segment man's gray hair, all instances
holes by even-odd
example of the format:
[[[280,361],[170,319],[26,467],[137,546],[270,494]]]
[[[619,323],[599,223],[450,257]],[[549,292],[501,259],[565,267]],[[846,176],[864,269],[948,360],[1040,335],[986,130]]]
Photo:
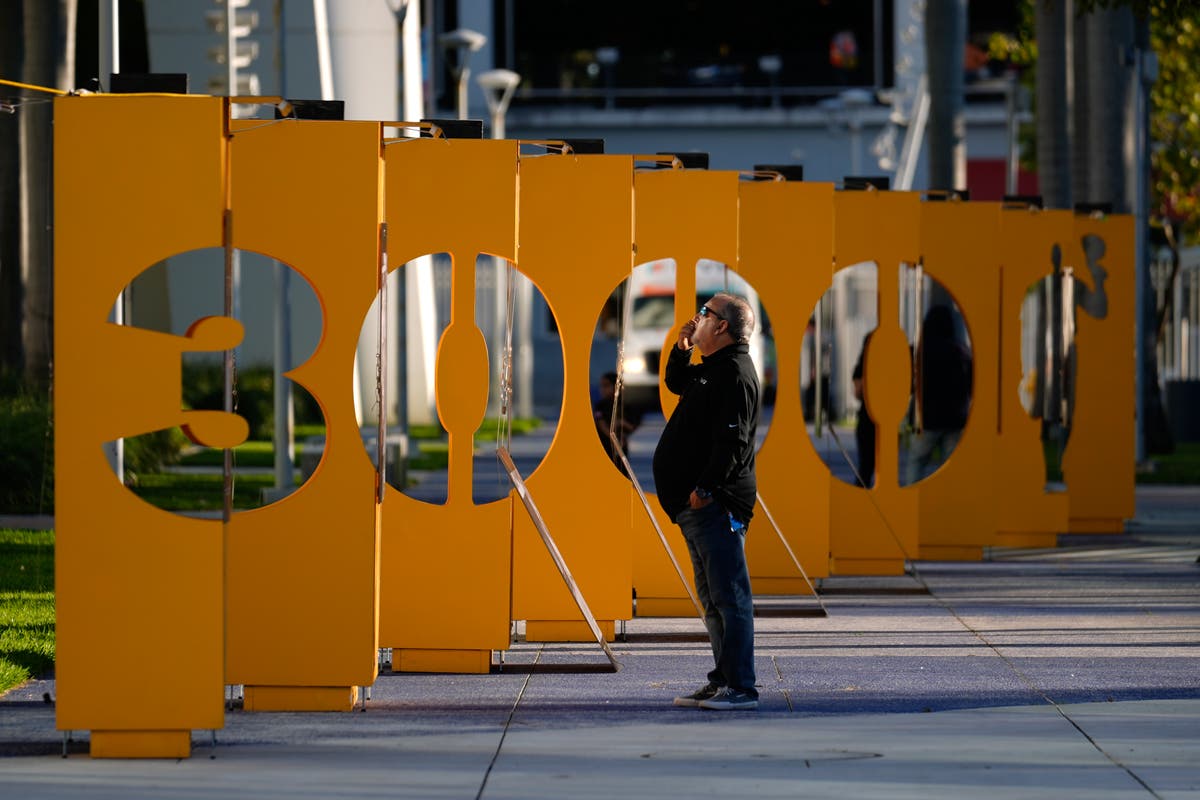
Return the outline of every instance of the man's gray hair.
[[[719,292],[713,296],[725,300],[725,305],[722,314],[728,323],[728,331],[733,340],[738,343],[748,343],[755,325],[755,314],[751,305],[744,297],[724,292]]]

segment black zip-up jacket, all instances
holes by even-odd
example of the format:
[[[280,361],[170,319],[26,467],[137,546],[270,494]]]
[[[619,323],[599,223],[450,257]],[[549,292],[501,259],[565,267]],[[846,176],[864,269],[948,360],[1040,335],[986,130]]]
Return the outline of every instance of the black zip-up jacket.
[[[657,495],[664,510],[672,520],[687,507],[690,493],[698,486],[706,491],[739,521],[749,523],[756,499],[755,456],[755,439],[759,413],[759,383],[747,344],[731,344],[704,358],[699,366],[690,364],[690,352],[671,346],[665,373],[667,389],[681,398],[666,425],[652,460]]]

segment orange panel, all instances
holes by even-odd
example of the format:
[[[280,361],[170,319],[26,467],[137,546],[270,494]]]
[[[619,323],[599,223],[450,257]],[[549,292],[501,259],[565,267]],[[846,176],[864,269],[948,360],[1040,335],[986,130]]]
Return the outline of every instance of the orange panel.
[[[191,731],[122,731],[94,730],[91,734],[89,751],[92,758],[166,758],[175,759],[191,757]]]
[[[521,232],[519,269],[541,289],[555,317],[563,348],[564,368],[563,405],[554,439],[544,461],[525,482],[593,615],[600,620],[628,619],[632,614],[631,528],[628,524],[629,482],[610,461],[598,437],[590,400],[589,365],[592,339],[599,313],[612,290],[628,275],[632,266],[632,158],[628,156],[543,156],[521,159]],[[593,638],[565,584],[523,507],[516,508],[514,523],[513,618],[528,620],[527,639],[539,640],[537,631],[576,630],[585,641]],[[563,621],[562,625],[537,625],[534,621]]]
[[[1030,286],[1051,273],[1051,247],[1067,238],[1073,228],[1073,214],[1063,211],[1033,212],[1025,210],[1006,210],[1001,213],[1000,255],[1002,266],[1000,325],[999,421],[994,476],[998,492],[998,544],[1017,546],[1053,546],[1058,533],[1066,532],[1068,523],[1068,499],[1066,493],[1046,491],[1046,470],[1041,441],[1041,420],[1030,417],[1020,402],[1019,386],[1024,378],[1021,356],[1021,305]]]
[[[963,314],[971,342],[973,380],[970,415],[950,458],[932,475],[919,482],[919,542],[921,558],[981,558],[983,547],[995,543],[996,517],[996,486],[992,474],[997,421],[1000,274],[995,258],[999,237],[1000,205],[991,203],[925,202],[921,209],[921,251],[926,275],[940,282],[950,293]]]
[[[453,258],[451,322],[439,343],[436,378],[438,415],[449,436],[449,487],[445,506],[421,502],[389,488],[386,493],[381,566],[380,638],[382,646],[403,650],[485,651],[506,649],[510,638],[511,538],[511,498],[476,506],[471,498],[473,435],[482,420],[487,404],[489,358],[481,331],[475,326],[475,259],[482,252],[515,261],[517,220],[517,143],[512,141],[422,139],[389,145],[385,151],[389,261],[393,267],[430,253],[449,252]],[[410,669],[405,659],[394,659],[394,669]],[[447,657],[448,671],[462,660]]]
[[[373,683],[378,668],[376,627],[378,534],[375,473],[360,438],[351,389],[355,351],[362,322],[377,292],[379,267],[378,226],[382,218],[380,126],[373,122],[288,121],[272,125],[249,121],[234,123],[231,160],[234,246],[280,259],[303,274],[314,287],[322,309],[323,334],[315,354],[287,374],[320,402],[327,426],[325,448],[319,468],[295,493],[263,508],[234,514],[228,528],[227,588],[228,622],[227,682],[266,687],[340,687],[337,692]],[[303,698],[280,689],[274,696]],[[299,649],[306,658],[291,657]]]
[[[245,686],[243,698],[243,709],[248,712],[295,711],[351,711],[356,703],[356,687],[326,686],[309,687],[303,686]]]
[[[864,400],[877,427],[876,483],[870,489],[852,486],[840,480],[831,480],[831,569],[832,574],[900,573],[906,559],[917,557],[917,492],[915,487],[899,487],[898,428],[907,408],[911,384],[911,360],[907,340],[899,325],[898,279],[901,263],[917,263],[919,252],[920,195],[913,193],[864,191],[841,191],[834,197],[834,245],[837,269],[872,260],[878,265],[878,326],[870,340],[864,361]]]
[[[664,415],[669,416],[678,401],[662,384],[666,347],[674,342],[679,327],[695,315],[696,277],[695,264],[704,257],[737,268],[738,173],[678,170],[637,171],[634,178],[636,264],[672,257],[676,262],[675,323],[663,346],[664,357],[660,358],[660,393]],[[645,616],[655,600],[683,600],[694,611],[687,594],[638,498],[630,490],[637,507],[633,509],[633,582],[639,598],[638,613]],[[681,531],[662,512],[656,497],[648,497],[662,529],[685,576],[691,577],[691,563]]]
[[[1064,457],[1064,473],[1069,495],[1069,525],[1072,532],[1121,533],[1124,521],[1133,517],[1135,510],[1135,351],[1136,345],[1134,219],[1129,216],[1111,216],[1098,220],[1076,214],[1070,248],[1064,248],[1064,264],[1072,267],[1077,282],[1082,282],[1091,292],[1105,296],[1106,315],[1099,319],[1078,306],[1076,312],[1076,398],[1073,428]],[[1091,250],[1091,261],[1099,267],[1100,285],[1088,267],[1089,257],[1085,250]]]
[[[392,668],[394,672],[433,673],[486,674],[490,672],[492,663],[492,653],[491,649],[473,650],[440,649],[434,650],[412,649],[395,649],[392,653]]]
[[[222,529],[219,521],[187,519],[147,505],[116,480],[101,451],[104,441],[183,424],[180,377],[182,354],[197,347],[192,339],[117,327],[106,322],[119,293],[143,269],[176,253],[221,245],[224,195],[224,103],[218,98],[85,96],[55,99],[55,442],[56,486],[57,724],[59,728],[103,731],[92,744],[99,755],[186,755],[191,729],[223,727]],[[144,669],[134,694],[113,691],[128,682],[129,664],[161,665],[164,653],[194,654],[166,668]]]
[[[740,183],[739,272],[754,286],[771,317],[775,340],[778,376],[777,395],[770,427],[756,461],[759,493],[809,578],[828,576],[830,492],[831,473],[809,443],[800,398],[801,351],[807,317],[799,309],[813,309],[830,282],[833,246],[833,185],[778,182],[744,182]],[[787,594],[808,593],[808,588],[760,506],[755,510],[754,535],[747,538],[747,556],[755,593],[767,593],[767,588]]]

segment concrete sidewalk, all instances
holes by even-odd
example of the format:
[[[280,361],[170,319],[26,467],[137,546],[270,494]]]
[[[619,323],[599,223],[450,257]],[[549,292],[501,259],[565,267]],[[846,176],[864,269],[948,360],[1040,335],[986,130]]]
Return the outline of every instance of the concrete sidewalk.
[[[814,607],[813,598],[762,598],[756,638],[761,707],[755,712],[713,712],[672,707],[671,698],[700,685],[711,659],[698,619],[634,619],[614,649],[624,668],[613,674],[598,646],[515,643],[502,671],[484,676],[382,674],[365,711],[342,714],[255,714],[231,709],[215,744],[197,731],[191,760],[101,762],[86,758],[86,732],[77,733],[68,759],[61,759],[62,737],[54,730],[53,681],[36,681],[0,699],[0,796],[16,798],[403,797],[419,798],[760,797],[915,798],[1200,797],[1200,492],[1140,488],[1138,521],[1123,537],[1064,537],[1056,550],[995,550],[984,563],[916,563],[905,577],[825,579],[821,587],[828,618],[796,615]],[[169,653],[162,664],[131,665],[130,682],[112,691],[137,691],[137,669],[171,669]]]

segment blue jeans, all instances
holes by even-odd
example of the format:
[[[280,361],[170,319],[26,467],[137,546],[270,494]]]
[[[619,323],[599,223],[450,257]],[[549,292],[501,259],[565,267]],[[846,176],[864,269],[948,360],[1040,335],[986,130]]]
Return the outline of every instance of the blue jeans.
[[[754,656],[753,599],[744,550],[745,529],[737,533],[731,530],[729,515],[721,504],[715,501],[699,509],[686,508],[675,519],[682,531],[692,560],[696,590],[703,609],[716,667],[708,673],[709,682],[719,686],[728,686],[757,698]]]

